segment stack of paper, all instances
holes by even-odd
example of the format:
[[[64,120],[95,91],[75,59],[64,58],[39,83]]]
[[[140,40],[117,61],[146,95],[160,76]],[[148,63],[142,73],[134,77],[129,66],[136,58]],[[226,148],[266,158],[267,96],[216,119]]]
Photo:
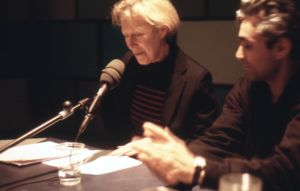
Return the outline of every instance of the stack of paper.
[[[57,167],[63,166],[67,163],[69,163],[69,152],[65,154],[56,151],[56,147],[58,143],[48,141],[44,142],[17,146],[11,148],[0,154],[0,162],[3,162],[20,166],[22,166],[42,162],[47,165]],[[80,160],[84,159],[86,164],[83,165],[81,169],[82,173],[86,174],[97,175],[104,174],[137,166],[142,164],[141,162],[135,159],[126,156],[122,156],[119,149],[108,154],[102,150],[94,150],[84,149],[84,151],[79,153],[72,153],[75,160]],[[124,146],[122,150],[125,148]]]
[[[65,153],[60,153],[56,151],[56,146],[59,144],[54,142],[49,141],[45,141],[47,142],[44,142],[32,144],[17,146],[11,148],[0,154],[0,161],[3,162],[13,164],[20,166],[22,166],[36,163],[51,160],[68,156],[68,153],[64,154]],[[72,153],[75,154],[79,154],[77,153]],[[92,155],[92,153],[89,154]]]
[[[102,156],[95,160],[82,166],[81,169],[81,173],[93,175],[99,175],[113,172],[141,165],[142,163],[141,161],[125,156]]]

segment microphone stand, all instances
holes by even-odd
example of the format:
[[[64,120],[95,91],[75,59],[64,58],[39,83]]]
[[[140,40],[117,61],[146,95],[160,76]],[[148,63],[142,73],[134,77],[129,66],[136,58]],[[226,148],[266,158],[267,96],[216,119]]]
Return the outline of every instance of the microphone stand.
[[[102,87],[103,88],[100,88],[93,100],[89,107],[90,108],[87,108],[85,116],[81,124],[76,136],[75,142],[77,142],[79,138],[80,135],[84,132],[88,125],[92,120],[94,117],[94,112],[96,107],[100,104],[101,98],[103,95],[108,89],[109,88],[107,84],[104,83]]]
[[[58,115],[45,122],[32,130],[28,132],[4,146],[0,149],[0,153],[1,153],[10,148],[23,141],[28,138],[32,137],[41,132],[45,130],[49,127],[57,123],[58,122],[67,118],[73,114],[75,110],[85,107],[89,101],[89,98],[85,98],[85,99],[80,100],[78,104],[75,106],[73,108],[71,102],[67,101],[64,102],[62,111],[60,111]]]

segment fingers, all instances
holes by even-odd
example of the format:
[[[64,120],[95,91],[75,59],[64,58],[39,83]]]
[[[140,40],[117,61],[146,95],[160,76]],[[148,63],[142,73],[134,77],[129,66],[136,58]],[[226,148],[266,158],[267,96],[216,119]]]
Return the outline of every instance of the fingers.
[[[150,122],[146,122],[143,124],[144,132],[144,136],[151,137],[158,137],[163,134],[165,133],[163,129],[164,128],[160,126]]]
[[[120,146],[115,150],[114,150],[110,153],[107,155],[114,156],[124,156],[122,155],[130,156],[131,153],[132,156],[136,154],[136,151],[133,150],[130,145],[126,145],[124,146]]]
[[[145,159],[144,158],[142,159],[146,160],[153,158],[159,158],[159,156],[162,151],[161,147],[160,146],[156,146],[156,144],[149,141],[147,141],[151,139],[147,139],[146,141],[143,141],[132,143],[131,146],[133,149],[140,153],[144,153],[145,155]],[[143,154],[142,156],[144,156]]]
[[[133,136],[131,140],[132,141],[130,142],[135,141],[142,139],[142,137],[138,136]]]
[[[146,143],[150,143],[151,141],[151,139],[149,138],[139,138],[137,139],[136,139],[124,145],[120,146],[118,146],[118,148],[111,152],[109,155],[114,156],[120,156],[124,155],[129,156],[133,156],[137,154],[137,151],[132,148],[132,145],[137,144]]]
[[[165,129],[162,127],[153,123],[149,122],[145,122],[143,126],[144,130],[144,135],[145,137],[149,137],[154,140],[157,141],[168,141],[173,139],[173,136],[171,132],[166,130],[167,128]]]

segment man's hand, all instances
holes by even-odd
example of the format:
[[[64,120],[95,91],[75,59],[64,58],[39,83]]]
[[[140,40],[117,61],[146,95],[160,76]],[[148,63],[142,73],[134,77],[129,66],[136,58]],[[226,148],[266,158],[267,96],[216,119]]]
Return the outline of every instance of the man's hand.
[[[133,156],[137,154],[137,151],[132,148],[133,143],[134,144],[138,144],[144,142],[150,142],[152,141],[148,138],[134,137],[131,142],[128,143],[124,145],[120,146],[118,146],[118,148],[114,150],[110,153],[109,154],[109,155],[114,156]]]
[[[133,143],[132,142],[131,146],[137,153],[137,158],[144,162],[149,168],[153,171],[168,184],[173,185],[179,183],[185,183],[190,184],[192,181],[194,170],[193,161],[195,157],[188,149],[184,142],[171,133],[169,129],[167,128],[164,129],[161,127],[152,123],[146,122],[143,127],[144,129],[144,137],[148,138],[152,141],[145,141]]]

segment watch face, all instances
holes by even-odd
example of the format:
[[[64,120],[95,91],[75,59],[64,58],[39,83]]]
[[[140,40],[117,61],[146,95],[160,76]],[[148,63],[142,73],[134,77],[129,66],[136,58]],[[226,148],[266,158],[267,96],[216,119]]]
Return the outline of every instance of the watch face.
[[[196,156],[194,160],[194,167],[199,166],[197,167],[205,168],[206,164],[206,160],[202,157],[198,156]]]
[[[198,156],[196,156],[193,163],[195,168],[192,182],[193,185],[199,185],[202,181],[205,174],[206,161],[205,158]]]

